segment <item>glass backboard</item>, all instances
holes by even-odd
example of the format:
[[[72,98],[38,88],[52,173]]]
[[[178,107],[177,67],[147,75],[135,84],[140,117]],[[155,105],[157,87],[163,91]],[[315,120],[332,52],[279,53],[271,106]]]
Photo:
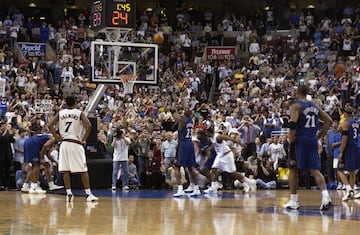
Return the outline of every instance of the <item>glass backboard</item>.
[[[91,79],[93,83],[110,84],[115,84],[121,82],[121,77],[128,76],[137,76],[135,83],[146,84],[157,84],[158,60],[158,45],[153,44],[122,42],[93,41],[91,44],[91,59],[92,75]]]

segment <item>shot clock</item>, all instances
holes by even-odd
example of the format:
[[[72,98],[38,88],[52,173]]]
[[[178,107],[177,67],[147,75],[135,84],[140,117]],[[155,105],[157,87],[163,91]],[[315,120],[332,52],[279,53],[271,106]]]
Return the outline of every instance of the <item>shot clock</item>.
[[[92,5],[92,12],[91,25],[94,30],[99,30],[103,28],[109,27],[130,28],[134,28],[136,23],[136,4],[135,0],[95,0]]]

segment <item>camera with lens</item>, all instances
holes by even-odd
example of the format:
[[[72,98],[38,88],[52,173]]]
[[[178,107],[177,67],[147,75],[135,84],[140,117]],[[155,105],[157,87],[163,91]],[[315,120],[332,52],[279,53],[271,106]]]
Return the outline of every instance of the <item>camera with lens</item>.
[[[118,127],[115,131],[114,136],[116,138],[121,138],[123,134],[123,130],[119,128]]]

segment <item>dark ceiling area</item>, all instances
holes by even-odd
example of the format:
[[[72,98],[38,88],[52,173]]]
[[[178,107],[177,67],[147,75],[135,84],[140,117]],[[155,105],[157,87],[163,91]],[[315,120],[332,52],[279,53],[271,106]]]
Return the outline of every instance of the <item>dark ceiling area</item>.
[[[349,1],[345,0],[258,0],[254,1],[232,0],[137,0],[137,10],[138,14],[149,8],[166,7],[172,4],[176,5],[176,10],[196,8],[204,10],[209,9],[214,12],[220,14],[231,13],[235,13],[238,15],[248,15],[255,14],[256,10],[260,9],[264,10],[265,7],[270,5],[281,13],[287,9],[305,9],[311,6],[318,6],[321,1],[323,3],[329,8],[341,10]],[[31,17],[38,20],[43,19],[54,22],[58,19],[64,19],[64,16],[78,15],[86,9],[89,9],[93,1],[94,0],[10,0],[8,1],[2,0],[0,6],[0,17],[3,18],[8,14],[13,14],[17,9],[27,17]],[[349,2],[355,7],[357,1],[353,0]]]

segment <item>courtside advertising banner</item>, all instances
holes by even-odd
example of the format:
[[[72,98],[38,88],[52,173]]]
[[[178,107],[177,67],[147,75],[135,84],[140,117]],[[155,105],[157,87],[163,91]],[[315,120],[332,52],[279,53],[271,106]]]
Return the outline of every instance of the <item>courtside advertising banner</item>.
[[[30,57],[40,57],[45,56],[46,50],[46,44],[44,43],[33,43],[23,42],[19,42],[18,44],[20,49],[25,57],[27,58]]]
[[[235,59],[236,47],[224,47],[220,46],[218,47],[207,47],[206,50],[206,59],[209,60],[231,60]]]

